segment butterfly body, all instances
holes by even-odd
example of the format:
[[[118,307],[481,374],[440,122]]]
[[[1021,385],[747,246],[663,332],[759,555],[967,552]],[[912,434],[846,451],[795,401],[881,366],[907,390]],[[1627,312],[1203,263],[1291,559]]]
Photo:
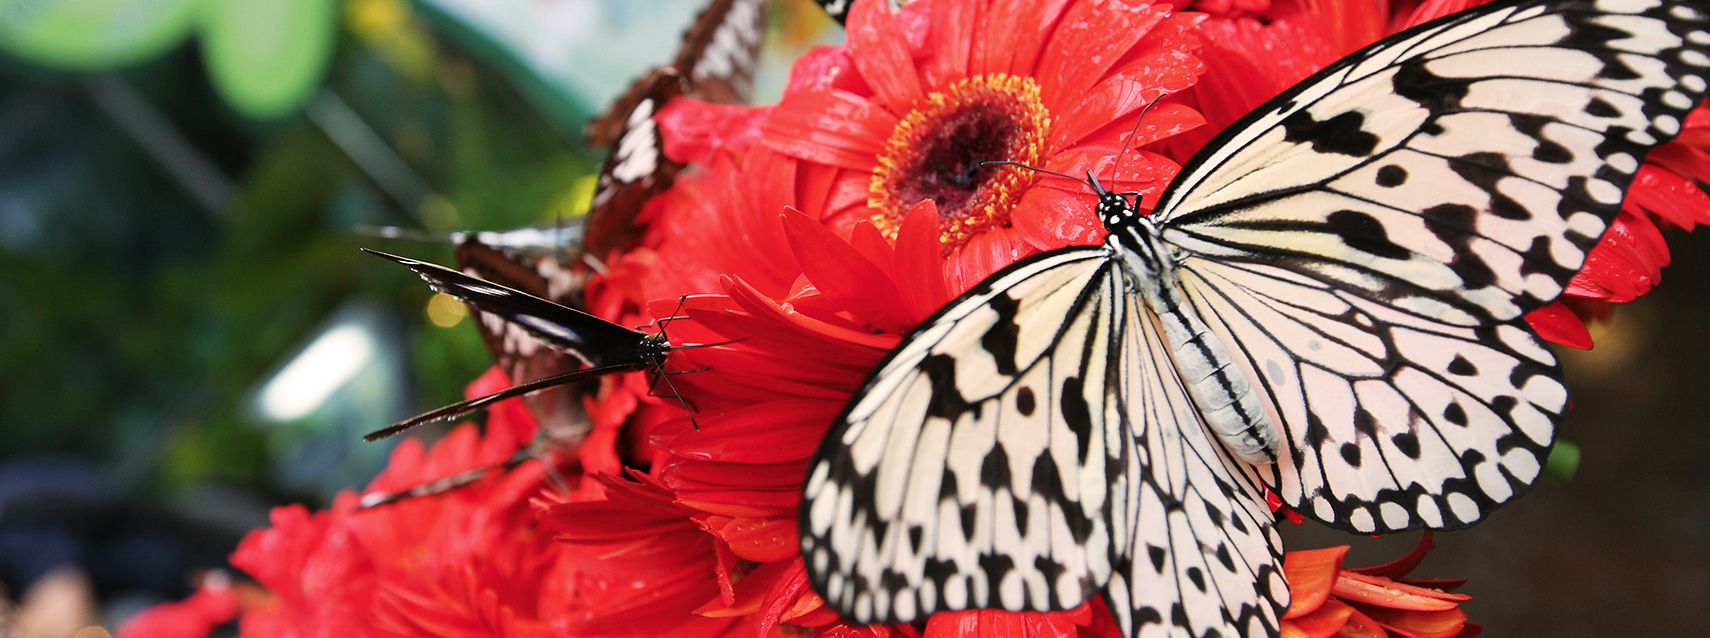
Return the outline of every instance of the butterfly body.
[[[1262,406],[1259,397],[1238,367],[1224,343],[1190,306],[1181,289],[1172,251],[1161,238],[1162,232],[1151,219],[1143,216],[1122,196],[1104,189],[1090,173],[1089,183],[1100,198],[1098,210],[1108,232],[1105,246],[1111,259],[1122,264],[1129,293],[1140,297],[1157,317],[1174,362],[1210,429],[1237,457],[1249,463],[1268,464],[1277,460],[1280,442],[1276,430]]]
[[[1281,544],[1265,494],[1327,525],[1362,534],[1469,527],[1527,490],[1538,477],[1568,400],[1557,361],[1522,316],[1557,299],[1614,217],[1648,150],[1678,134],[1688,112],[1704,100],[1710,71],[1710,20],[1702,3],[1679,0],[1527,0],[1494,3],[1405,31],[1333,64],[1230,126],[1184,166],[1149,216],[1094,183],[1109,236],[1102,246],[1061,248],[1023,259],[982,281],[927,319],[880,363],[836,420],[808,467],[800,518],[802,552],[811,582],[827,603],[853,622],[915,622],[936,611],[981,608],[1042,611],[1070,609],[1100,592],[1126,636],[1276,636],[1290,596],[1280,570]]]

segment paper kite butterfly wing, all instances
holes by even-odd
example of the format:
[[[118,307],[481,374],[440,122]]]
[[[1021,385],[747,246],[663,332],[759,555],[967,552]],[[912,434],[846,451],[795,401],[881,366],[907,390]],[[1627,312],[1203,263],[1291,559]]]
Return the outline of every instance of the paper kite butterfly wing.
[[[589,270],[573,260],[570,248],[538,254],[494,246],[484,241],[469,239],[456,246],[455,259],[458,270],[473,277],[520,291],[563,306],[582,307],[581,294]],[[497,365],[514,385],[531,382],[580,369],[584,365],[574,355],[548,346],[518,325],[472,305],[471,309],[478,331]],[[565,384],[525,395],[523,399],[541,426],[543,435],[560,442],[580,442],[590,425],[582,402],[590,382]]]
[[[1553,299],[1608,223],[1645,150],[1675,134],[1686,111],[1702,101],[1709,58],[1702,8],[1685,2],[1556,0],[1498,4],[1417,28],[1351,56],[1240,121],[1192,160],[1142,227],[1167,251],[1164,269],[1188,305],[1169,310],[1202,318],[1264,397],[1270,424],[1282,430],[1286,446],[1276,466],[1248,466],[1207,434],[1207,420],[1154,305],[1123,295],[1155,283],[1133,279],[1128,245],[1063,249],[1024,259],[980,283],[920,325],[877,368],[836,421],[809,466],[800,519],[804,560],[815,590],[852,622],[918,621],[933,611],[976,608],[1049,610],[1070,607],[1100,586],[1126,635],[1275,635],[1288,594],[1277,567],[1280,548],[1261,496],[1267,483],[1297,508],[1332,525],[1361,532],[1469,526],[1534,481],[1566,399],[1554,357],[1520,321],[1522,314]]]
[[[1520,317],[1556,299],[1619,210],[1625,190],[1649,149],[1677,134],[1687,112],[1703,101],[1710,63],[1705,6],[1681,1],[1606,0],[1493,4],[1415,29],[1352,56],[1255,111],[1196,157],[1164,195],[1157,214],[1164,240],[1182,251],[1183,288],[1266,394],[1289,444],[1281,462],[1259,471],[1291,507],[1333,526],[1363,533],[1465,528],[1529,488],[1538,476],[1567,402],[1556,360]]]

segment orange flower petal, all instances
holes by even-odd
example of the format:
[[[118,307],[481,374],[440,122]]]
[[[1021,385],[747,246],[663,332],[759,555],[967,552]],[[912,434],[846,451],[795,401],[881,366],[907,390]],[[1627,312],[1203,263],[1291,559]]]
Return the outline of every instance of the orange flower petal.
[[[1301,634],[1310,638],[1328,638],[1337,634],[1344,627],[1355,610],[1341,601],[1330,599],[1311,613],[1284,621],[1294,624]]]
[[[1327,600],[1336,582],[1343,558],[1350,546],[1340,546],[1328,548],[1287,552],[1284,561],[1284,572],[1289,586],[1291,605],[1282,618],[1289,619],[1303,616],[1316,610]]]
[[[1470,596],[1450,593],[1408,585],[1385,578],[1367,576],[1354,572],[1344,571],[1338,578],[1332,591],[1335,596],[1346,601],[1397,609],[1424,611],[1439,611],[1457,608],[1459,601],[1470,600]]]

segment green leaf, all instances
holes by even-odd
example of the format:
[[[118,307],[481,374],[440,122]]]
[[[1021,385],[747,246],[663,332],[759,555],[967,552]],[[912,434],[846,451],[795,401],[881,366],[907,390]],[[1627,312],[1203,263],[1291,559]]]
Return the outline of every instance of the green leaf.
[[[1581,449],[1576,445],[1566,440],[1557,440],[1546,461],[1543,474],[1551,479],[1561,483],[1568,483],[1576,473],[1581,457]]]
[[[95,70],[119,67],[152,57],[181,42],[187,35],[195,17],[197,0],[0,0],[0,48],[42,64],[77,70]]]
[[[303,104],[319,87],[336,42],[338,0],[208,0],[202,4],[202,46],[213,83],[228,103],[244,114],[259,119],[273,119],[290,113]]]

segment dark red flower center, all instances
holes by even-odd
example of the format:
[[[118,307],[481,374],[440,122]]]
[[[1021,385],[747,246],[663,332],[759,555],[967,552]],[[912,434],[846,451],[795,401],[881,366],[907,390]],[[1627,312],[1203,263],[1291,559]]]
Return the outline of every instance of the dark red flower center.
[[[1008,226],[1011,212],[1037,174],[1014,166],[982,165],[982,161],[1009,161],[1036,167],[1045,156],[1051,117],[1041,102],[1039,87],[1030,78],[995,74],[968,78],[930,96],[898,124],[879,159],[870,187],[869,205],[874,208],[873,222],[888,235],[894,237],[907,211],[920,200],[934,199],[941,217],[941,241],[947,251],[988,229]]]

